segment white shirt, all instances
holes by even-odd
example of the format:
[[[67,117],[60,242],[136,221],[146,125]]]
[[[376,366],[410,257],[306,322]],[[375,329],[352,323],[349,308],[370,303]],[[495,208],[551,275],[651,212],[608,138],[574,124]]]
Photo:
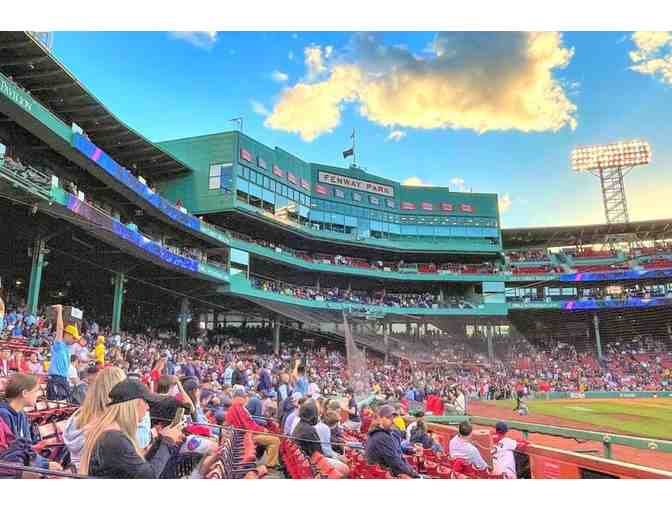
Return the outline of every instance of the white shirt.
[[[452,459],[463,459],[473,466],[474,468],[482,470],[488,467],[477,448],[469,442],[464,440],[458,433],[451,440],[449,444],[449,454]]]
[[[454,406],[456,411],[460,413],[464,413],[465,411],[465,398],[463,393],[459,393],[455,401]]]
[[[494,445],[492,453],[493,463],[493,473],[498,475],[503,473],[508,478],[516,478],[516,469],[514,451],[517,446],[517,441],[507,437],[505,437]]]
[[[78,372],[74,365],[70,364],[68,375],[69,382],[72,384],[77,384],[79,381]]]

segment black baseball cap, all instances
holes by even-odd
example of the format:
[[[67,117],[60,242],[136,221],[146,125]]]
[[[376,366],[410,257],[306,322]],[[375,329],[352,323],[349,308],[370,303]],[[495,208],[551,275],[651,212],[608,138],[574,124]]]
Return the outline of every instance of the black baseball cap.
[[[137,399],[141,399],[150,404],[156,403],[162,399],[162,397],[149,391],[149,389],[143,384],[133,379],[128,378],[113,387],[109,394],[110,400],[109,405],[118,404]]]

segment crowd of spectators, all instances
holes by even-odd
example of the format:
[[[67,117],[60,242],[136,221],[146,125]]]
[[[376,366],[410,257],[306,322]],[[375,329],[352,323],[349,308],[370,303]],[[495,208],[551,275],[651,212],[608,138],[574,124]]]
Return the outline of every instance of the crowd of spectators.
[[[369,292],[336,288],[323,288],[294,285],[284,282],[257,277],[250,277],[252,287],[268,292],[276,293],[301,299],[329,302],[350,303],[358,305],[365,305],[410,308],[437,308],[441,307],[462,308],[467,308],[475,306],[460,296],[447,296],[442,303],[438,296],[429,292],[423,293],[389,293],[384,291]]]
[[[401,431],[406,447],[417,442],[436,449],[422,423],[406,433],[400,415],[419,409],[431,414],[468,413],[470,399],[518,399],[536,392],[605,390],[626,391],[671,389],[672,381],[672,351],[669,340],[644,336],[623,344],[607,343],[602,359],[573,345],[550,341],[533,346],[521,336],[496,336],[497,357],[492,360],[476,349],[474,339],[451,336],[449,344],[440,332],[426,331],[421,340],[430,357],[424,364],[394,356],[389,360],[375,352],[365,357],[364,388],[380,401],[399,403],[379,409],[375,419],[367,405],[356,405],[352,367],[342,347],[305,341],[305,334],[283,338],[280,354],[263,353],[244,339],[271,333],[269,329],[234,328],[210,337],[204,336],[180,344],[174,336],[166,336],[150,329],[138,334],[112,333],[92,320],[82,320],[79,326],[63,323],[63,308],[58,306],[34,317],[22,308],[10,307],[2,317],[0,336],[0,391],[6,394],[6,403],[0,406],[0,418],[10,430],[34,441],[20,410],[35,404],[39,377],[47,383],[47,396],[52,399],[66,399],[82,407],[66,424],[65,441],[75,467],[80,473],[104,477],[158,477],[185,443],[199,441],[198,446],[207,457],[216,446],[170,425],[180,407],[195,425],[227,425],[253,432],[256,445],[265,452],[263,462],[270,469],[277,468],[279,441],[272,423],[293,439],[308,457],[319,451],[340,474],[348,474],[347,459],[342,456],[340,436],[345,432],[368,433],[367,455],[377,460],[395,427]],[[59,468],[38,455],[32,459],[35,467]],[[17,339],[26,339],[26,348],[12,347]],[[131,427],[124,416],[135,416]],[[119,436],[117,430],[134,432]]]

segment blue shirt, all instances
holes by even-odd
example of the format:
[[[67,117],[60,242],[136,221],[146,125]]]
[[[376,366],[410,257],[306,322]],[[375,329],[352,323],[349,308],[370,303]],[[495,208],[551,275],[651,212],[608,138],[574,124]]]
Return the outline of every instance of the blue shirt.
[[[336,458],[336,454],[333,450],[331,444],[331,430],[324,422],[320,422],[314,427],[320,439],[322,452],[326,457]]]
[[[225,369],[224,374],[224,384],[227,385],[231,386],[232,382],[233,371],[234,371],[232,367],[231,368],[230,366]]]
[[[70,363],[70,350],[63,340],[55,340],[51,347],[51,360],[48,372],[49,375],[55,375],[67,378],[69,373]]]
[[[304,397],[306,394],[307,396],[309,383],[306,377],[300,377],[297,381],[295,386],[294,391],[301,393]]]

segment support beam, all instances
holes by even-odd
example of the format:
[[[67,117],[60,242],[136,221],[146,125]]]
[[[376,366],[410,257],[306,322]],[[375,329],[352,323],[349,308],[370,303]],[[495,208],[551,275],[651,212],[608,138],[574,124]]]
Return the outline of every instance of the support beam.
[[[189,299],[185,297],[181,300],[181,304],[179,318],[179,341],[180,345],[186,345],[188,332],[189,316],[189,310],[190,312],[189,303]],[[213,310],[213,314],[215,313]]]
[[[120,333],[121,317],[123,305],[125,278],[125,273],[115,273],[114,278],[114,294],[113,309],[111,331],[112,329],[112,334]]]
[[[485,327],[487,327],[487,340],[488,356],[491,363],[494,359],[494,348],[493,343],[494,329],[494,325],[490,325]]]
[[[280,322],[278,317],[274,322],[273,341],[273,350],[275,355],[279,357],[280,351]]]
[[[599,319],[596,313],[593,316],[594,330],[595,332],[596,346],[598,357],[600,360],[602,357],[602,352],[601,339],[599,325]]]
[[[36,315],[38,308],[42,274],[43,269],[45,265],[44,257],[46,253],[46,248],[45,239],[39,236],[35,241],[33,246],[31,272],[27,302],[28,308],[28,312],[32,315]]]

